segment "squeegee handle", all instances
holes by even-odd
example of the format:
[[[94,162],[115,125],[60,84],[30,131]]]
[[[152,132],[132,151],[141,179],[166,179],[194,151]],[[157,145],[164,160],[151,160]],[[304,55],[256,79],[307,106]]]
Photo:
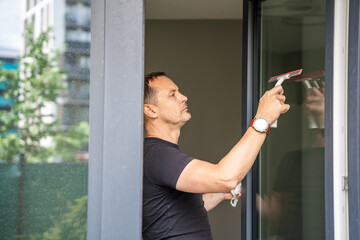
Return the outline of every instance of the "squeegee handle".
[[[289,78],[289,76],[287,75],[284,76],[279,78],[280,79],[276,82],[275,87],[281,85],[284,81],[285,80]],[[277,128],[277,120],[276,120],[271,124],[271,128]]]
[[[279,79],[275,85],[275,87],[281,85],[284,81],[284,80],[287,78],[283,77]]]
[[[276,120],[271,124],[271,128],[277,128],[277,120]]]

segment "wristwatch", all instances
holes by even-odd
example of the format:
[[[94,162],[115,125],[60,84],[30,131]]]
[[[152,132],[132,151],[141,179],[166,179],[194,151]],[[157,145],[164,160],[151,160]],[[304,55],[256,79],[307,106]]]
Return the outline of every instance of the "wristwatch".
[[[249,126],[253,127],[256,131],[263,133],[269,134],[270,126],[270,125],[266,119],[262,118],[254,118],[251,122]]]

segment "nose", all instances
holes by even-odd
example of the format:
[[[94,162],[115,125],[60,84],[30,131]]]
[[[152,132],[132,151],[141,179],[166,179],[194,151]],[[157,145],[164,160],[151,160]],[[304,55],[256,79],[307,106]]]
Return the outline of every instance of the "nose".
[[[181,94],[181,103],[183,103],[187,102],[188,99],[185,95]]]

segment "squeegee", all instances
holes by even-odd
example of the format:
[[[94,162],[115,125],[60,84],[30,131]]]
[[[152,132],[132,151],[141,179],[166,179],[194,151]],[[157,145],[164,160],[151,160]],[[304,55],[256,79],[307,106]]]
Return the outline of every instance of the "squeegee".
[[[302,73],[303,69],[299,69],[294,71],[293,71],[279,75],[269,78],[271,79],[267,82],[276,82],[275,86],[277,86],[281,85],[284,81],[296,76],[300,75]],[[275,120],[270,127],[275,128],[277,127],[277,120]]]

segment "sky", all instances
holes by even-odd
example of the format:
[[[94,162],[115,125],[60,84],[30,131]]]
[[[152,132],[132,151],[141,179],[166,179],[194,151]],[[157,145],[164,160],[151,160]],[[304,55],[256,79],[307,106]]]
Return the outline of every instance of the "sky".
[[[0,0],[0,57],[10,57],[8,56],[4,56],[14,51],[16,52],[20,51],[21,41],[21,5],[22,0]]]

